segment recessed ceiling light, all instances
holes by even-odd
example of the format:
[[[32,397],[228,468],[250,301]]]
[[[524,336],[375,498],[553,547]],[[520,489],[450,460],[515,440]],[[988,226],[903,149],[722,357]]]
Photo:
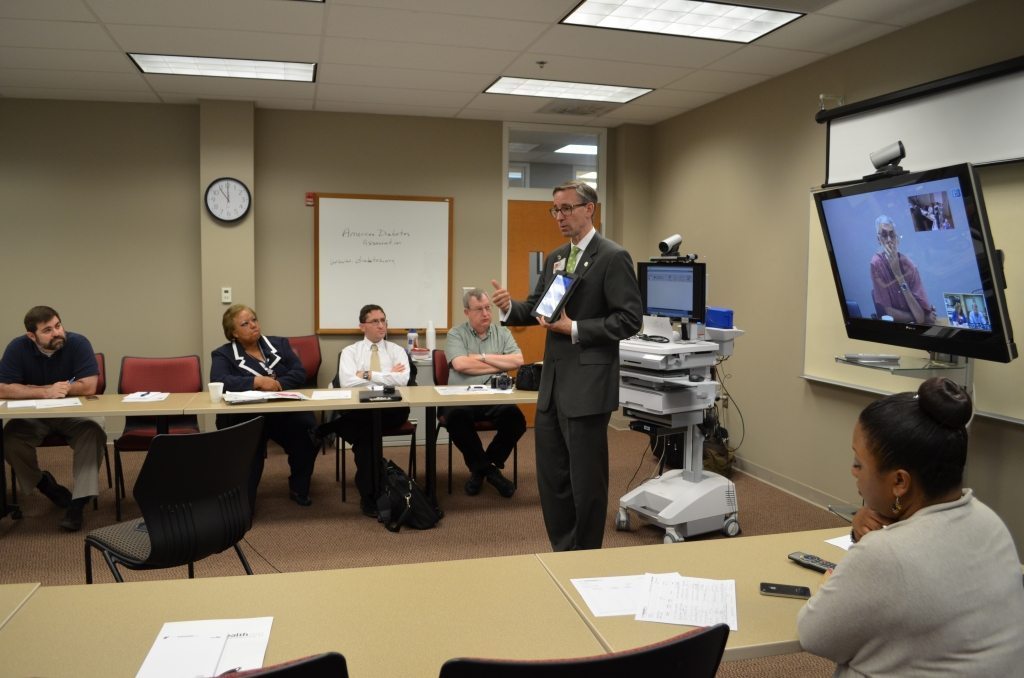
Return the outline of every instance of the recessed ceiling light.
[[[701,2],[689,0],[585,0],[560,23],[735,42],[749,43],[804,15],[797,13],[715,2]]]
[[[566,153],[586,155],[597,155],[597,145],[590,145],[570,144],[553,151],[556,153]]]
[[[646,88],[623,87],[619,86],[507,77],[503,76],[485,90],[485,93],[506,94],[512,95],[599,101],[619,103],[625,103],[654,90]]]
[[[150,74],[164,74],[198,76],[239,78],[309,82],[315,82],[316,63],[311,63],[204,57],[130,53],[128,54],[142,72]]]

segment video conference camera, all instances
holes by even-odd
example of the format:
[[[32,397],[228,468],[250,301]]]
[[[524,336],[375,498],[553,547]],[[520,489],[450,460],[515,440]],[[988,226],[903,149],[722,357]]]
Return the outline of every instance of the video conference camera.
[[[899,140],[869,154],[870,160],[877,171],[873,174],[862,177],[865,182],[887,177],[897,176],[908,173],[898,163],[906,157],[906,151],[903,142]]]
[[[880,170],[887,166],[897,164],[906,157],[906,150],[901,140],[870,153],[869,157],[875,169]]]
[[[674,234],[659,242],[658,246],[661,253],[665,255],[677,254],[682,241],[682,236],[679,234]]]

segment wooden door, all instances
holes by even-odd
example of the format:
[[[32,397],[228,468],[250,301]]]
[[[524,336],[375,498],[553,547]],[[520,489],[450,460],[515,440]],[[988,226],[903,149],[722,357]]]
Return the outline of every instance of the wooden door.
[[[524,300],[532,291],[529,287],[529,253],[536,251],[543,252],[542,258],[566,242],[559,229],[556,221],[548,212],[552,205],[551,201],[509,200],[508,205],[508,241],[507,250],[508,274],[507,288],[513,299]],[[522,352],[526,363],[542,361],[544,352],[545,330],[537,326],[509,327]],[[536,405],[521,405],[529,426],[533,426]],[[595,215],[595,227],[600,229],[600,204]]]

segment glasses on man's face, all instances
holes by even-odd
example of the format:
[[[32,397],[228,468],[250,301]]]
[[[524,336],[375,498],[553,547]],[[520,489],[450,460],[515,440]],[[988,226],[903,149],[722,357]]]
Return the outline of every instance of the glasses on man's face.
[[[578,207],[583,206],[588,203],[578,203],[580,204],[557,206],[559,207],[553,207],[548,210],[550,215],[556,219],[559,213],[563,216],[567,217],[571,215],[574,209]]]
[[[887,240],[898,240],[900,236],[896,232],[892,230],[881,230],[878,235],[880,239]]]
[[[485,306],[473,307],[467,309],[472,313],[488,313],[492,310],[489,305]]]
[[[376,319],[369,319],[363,322],[367,325],[386,326],[387,322],[385,318],[378,318]]]

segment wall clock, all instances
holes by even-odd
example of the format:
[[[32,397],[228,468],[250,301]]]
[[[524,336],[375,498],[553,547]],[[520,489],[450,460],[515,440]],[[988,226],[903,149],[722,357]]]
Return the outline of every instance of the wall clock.
[[[229,177],[223,177],[214,180],[209,185],[205,194],[205,202],[207,209],[212,216],[221,221],[229,223],[236,223],[245,217],[251,207],[251,195],[246,185],[240,180]]]

